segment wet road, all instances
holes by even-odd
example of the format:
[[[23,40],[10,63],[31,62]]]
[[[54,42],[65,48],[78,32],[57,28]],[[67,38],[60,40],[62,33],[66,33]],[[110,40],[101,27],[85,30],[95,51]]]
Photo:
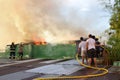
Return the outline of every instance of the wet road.
[[[15,80],[31,80],[35,78],[47,76],[47,77],[52,76],[64,76],[62,75],[54,75],[56,74],[47,75],[39,73],[29,73],[24,71],[28,70],[33,69],[35,68],[44,66],[54,64],[61,65],[61,64],[65,66],[63,67],[65,67],[69,68],[70,67],[64,64],[64,62],[69,61],[73,64],[75,65],[77,65],[77,63],[74,64],[75,63],[69,60],[60,60],[56,61],[48,60],[35,60],[37,61],[32,61],[18,64],[2,67],[0,69],[0,80],[12,80],[10,79]],[[98,77],[89,78],[77,79],[63,79],[66,80],[120,80],[120,72],[113,72],[115,73],[110,73],[106,75]],[[97,71],[92,69],[86,68],[81,68],[81,69],[74,72],[68,75],[65,76],[79,76],[91,74],[98,73]],[[18,79],[14,78],[13,79],[11,78],[12,76],[15,77],[12,75],[16,75],[16,77],[19,76],[19,77]],[[6,78],[7,77],[9,78]]]

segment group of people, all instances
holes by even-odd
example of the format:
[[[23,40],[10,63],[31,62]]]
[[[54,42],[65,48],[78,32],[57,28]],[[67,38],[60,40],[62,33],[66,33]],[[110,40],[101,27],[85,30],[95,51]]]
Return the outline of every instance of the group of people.
[[[15,59],[16,57],[16,49],[17,45],[13,44],[15,43],[13,41],[12,44],[10,46],[10,55],[9,59]],[[18,46],[18,52],[19,56],[18,55],[19,59],[21,59],[22,61],[23,57],[23,44],[21,42]]]
[[[84,63],[84,59],[86,59],[86,64],[91,65],[92,63],[93,62],[94,62],[94,66],[97,66],[96,58],[100,57],[100,52],[102,51],[102,47],[100,47],[100,43],[97,38],[94,37],[96,36],[89,34],[87,39],[86,39],[82,37],[80,37],[80,42],[78,46],[78,50],[81,54],[82,60],[83,65]],[[13,44],[15,43],[13,41],[12,44],[10,46],[10,57],[8,58],[13,59],[15,59],[16,53],[16,49],[17,45]],[[21,42],[18,46],[18,51],[19,57],[18,55],[19,59],[21,59],[22,61],[23,57],[23,47],[24,47],[22,43]]]
[[[90,65],[91,66],[93,62],[94,64],[94,66],[97,67],[97,63],[96,58],[100,57],[100,52],[103,50],[99,50],[103,48],[101,46],[100,48],[100,43],[97,38],[94,37],[96,36],[89,34],[88,37],[88,39],[84,39],[83,37],[80,37],[80,41],[82,42],[79,43],[78,50],[80,51],[82,59],[82,63],[84,64],[84,59],[86,59],[86,64]]]

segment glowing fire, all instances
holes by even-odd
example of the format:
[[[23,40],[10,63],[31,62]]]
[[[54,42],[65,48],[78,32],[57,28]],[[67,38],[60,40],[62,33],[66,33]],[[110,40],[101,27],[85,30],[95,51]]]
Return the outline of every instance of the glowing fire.
[[[44,38],[40,38],[36,36],[32,36],[34,37],[32,38],[35,45],[45,45],[46,43],[45,39]]]

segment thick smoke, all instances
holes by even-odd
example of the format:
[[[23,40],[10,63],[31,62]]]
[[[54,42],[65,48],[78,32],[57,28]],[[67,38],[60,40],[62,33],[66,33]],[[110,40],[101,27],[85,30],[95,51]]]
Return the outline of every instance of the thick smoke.
[[[33,41],[33,39],[35,39],[39,41],[42,39],[43,39],[48,42],[56,42],[70,40],[74,40],[79,39],[80,36],[84,36],[87,34],[86,29],[85,27],[89,25],[91,25],[90,24],[92,20],[90,20],[85,17],[83,17],[87,19],[83,19],[80,15],[79,12],[79,8],[75,8],[68,5],[66,5],[68,0],[0,0],[0,29],[0,37],[1,37],[0,41],[1,43],[0,48],[3,48],[6,44],[10,44],[12,42],[18,43],[19,42],[24,42]]]

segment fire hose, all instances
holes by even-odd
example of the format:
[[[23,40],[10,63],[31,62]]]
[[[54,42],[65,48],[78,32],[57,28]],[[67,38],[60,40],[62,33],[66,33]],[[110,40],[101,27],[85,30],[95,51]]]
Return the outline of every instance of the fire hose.
[[[76,55],[76,59],[80,65],[84,66],[84,67],[93,69],[101,71],[103,71],[103,73],[95,74],[88,75],[78,76],[67,76],[59,77],[55,77],[41,78],[36,78],[32,80],[52,80],[65,79],[73,79],[86,78],[95,77],[104,75],[108,73],[108,70],[104,68],[102,68],[94,67],[83,64],[82,65],[82,61],[81,63],[78,57],[78,52]]]

